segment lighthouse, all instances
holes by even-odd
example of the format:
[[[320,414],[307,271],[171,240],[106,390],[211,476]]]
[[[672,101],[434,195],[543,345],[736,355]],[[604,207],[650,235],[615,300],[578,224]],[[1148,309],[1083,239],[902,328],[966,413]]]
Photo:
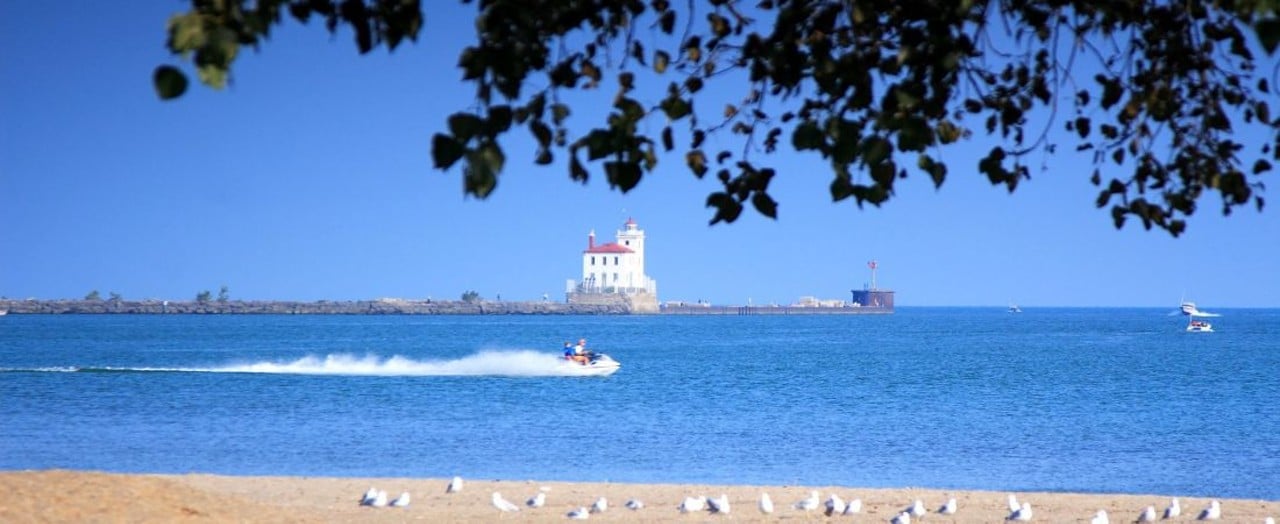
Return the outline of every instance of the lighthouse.
[[[598,243],[594,230],[588,233],[585,249],[581,253],[581,281],[568,281],[566,288],[567,299],[571,303],[625,303],[634,311],[657,310],[656,282],[645,274],[645,232],[630,217],[616,233],[614,242]]]

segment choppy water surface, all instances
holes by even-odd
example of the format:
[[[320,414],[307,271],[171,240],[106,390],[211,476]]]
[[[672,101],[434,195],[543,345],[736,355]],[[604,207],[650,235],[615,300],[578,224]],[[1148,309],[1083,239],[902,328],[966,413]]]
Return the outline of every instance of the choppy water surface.
[[[1030,309],[1019,315],[1001,310],[905,308],[890,316],[685,317],[0,316],[0,469],[67,468],[139,472],[209,472],[231,474],[523,478],[555,480],[839,485],[1154,493],[1280,499],[1280,310],[1222,310],[1212,334],[1185,334],[1185,318],[1154,309]],[[610,378],[563,376],[557,354],[564,341],[583,337],[623,363]]]

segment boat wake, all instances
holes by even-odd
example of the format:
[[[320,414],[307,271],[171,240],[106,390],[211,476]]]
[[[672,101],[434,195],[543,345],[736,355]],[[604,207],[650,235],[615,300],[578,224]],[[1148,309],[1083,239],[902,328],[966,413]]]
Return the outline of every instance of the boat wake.
[[[123,372],[222,373],[320,375],[349,376],[510,376],[533,377],[556,376],[581,376],[581,372],[556,355],[530,350],[486,350],[457,359],[447,360],[418,360],[397,355],[385,358],[375,355],[330,354],[323,356],[310,355],[293,360],[247,362],[208,367],[48,367],[24,369],[0,369],[0,372],[61,372],[100,373]]]

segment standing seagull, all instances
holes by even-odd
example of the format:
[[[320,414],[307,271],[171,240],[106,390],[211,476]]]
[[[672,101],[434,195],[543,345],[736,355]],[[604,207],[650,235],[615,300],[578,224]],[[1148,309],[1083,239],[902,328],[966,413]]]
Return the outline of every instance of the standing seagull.
[[[463,487],[463,481],[461,477],[455,475],[449,483],[446,489],[446,493],[453,493],[460,492]]]
[[[1110,524],[1108,516],[1105,510],[1099,510],[1091,520],[1089,524]]]
[[[847,503],[843,515],[851,515],[860,513],[862,508],[862,503],[861,499],[855,498]]]
[[[1221,518],[1221,509],[1219,501],[1215,499],[1216,500],[1211,500],[1210,505],[1203,510],[1198,516],[1198,520],[1217,520]]]
[[[916,499],[913,504],[904,510],[906,512],[917,518],[922,517],[928,512],[920,499]]]
[[[771,514],[774,510],[774,506],[771,499],[768,494],[762,492],[759,501],[758,506],[761,513],[766,514]]]
[[[526,501],[526,505],[532,508],[539,508],[545,506],[546,496],[545,492],[540,491],[535,495]]]
[[[390,502],[390,506],[395,507],[405,507],[409,506],[410,502],[410,494],[406,491],[401,494],[396,498]]]
[[[898,514],[893,518],[890,521],[891,524],[911,524],[911,515],[907,512],[903,511]]]
[[[720,497],[707,499],[707,504],[711,513],[728,514],[731,510],[727,494],[722,494]]]
[[[706,497],[686,497],[682,502],[679,507],[680,512],[687,513],[699,512],[706,508]]]
[[[566,516],[571,520],[587,520],[589,517],[589,512],[588,508],[584,507],[580,507],[576,509],[569,512]]]
[[[373,501],[370,502],[369,505],[375,507],[383,507],[387,506],[388,502],[387,498],[387,494],[384,490],[379,490]]]
[[[1030,503],[1023,501],[1018,510],[1011,513],[1006,520],[1023,521],[1028,521],[1032,520],[1033,512]]]
[[[365,492],[361,499],[360,504],[363,505],[371,505],[375,499],[377,495],[378,491],[375,487],[370,487],[368,491]]]
[[[957,507],[957,500],[954,498],[950,498],[945,504],[938,509],[938,513],[946,515],[952,515],[956,513]]]
[[[819,495],[818,491],[812,491],[809,497],[795,503],[793,508],[805,511],[811,511],[817,508],[819,504]]]
[[[520,510],[519,507],[503,498],[499,492],[494,492],[491,498],[493,506],[503,512],[515,512]]]
[[[846,509],[846,504],[839,496],[834,493],[830,494],[828,499],[825,503],[826,508],[825,512],[825,516],[842,515]]]
[[[625,507],[633,511],[636,511],[643,508],[644,506],[643,502],[637,499],[630,499],[625,503]]]
[[[1154,522],[1156,519],[1156,512],[1154,506],[1147,506],[1140,514],[1136,522]]]
[[[1181,512],[1179,501],[1177,498],[1172,498],[1169,506],[1165,510],[1163,514],[1163,519],[1169,519],[1176,518],[1180,516]]]
[[[1021,507],[1015,495],[1011,494],[1008,497],[1008,507],[1011,513],[1016,513]]]
[[[601,513],[607,511],[608,505],[606,498],[602,496],[595,501],[590,508],[590,513]]]

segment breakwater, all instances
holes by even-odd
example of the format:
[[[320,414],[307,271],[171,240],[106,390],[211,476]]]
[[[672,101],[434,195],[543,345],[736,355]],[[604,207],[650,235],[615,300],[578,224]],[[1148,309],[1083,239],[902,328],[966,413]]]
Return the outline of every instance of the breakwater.
[[[290,315],[302,314],[369,315],[599,315],[631,314],[631,310],[624,304],[573,304],[545,301],[502,301],[451,301],[388,299],[345,301],[244,301],[240,300],[182,301],[152,299],[148,300],[0,300],[0,311],[6,311],[10,314],[267,314]]]
[[[664,305],[658,313],[669,315],[740,315],[744,316],[757,315],[867,315],[890,314],[894,312],[892,307],[819,306],[744,306],[722,305],[693,305]]]

